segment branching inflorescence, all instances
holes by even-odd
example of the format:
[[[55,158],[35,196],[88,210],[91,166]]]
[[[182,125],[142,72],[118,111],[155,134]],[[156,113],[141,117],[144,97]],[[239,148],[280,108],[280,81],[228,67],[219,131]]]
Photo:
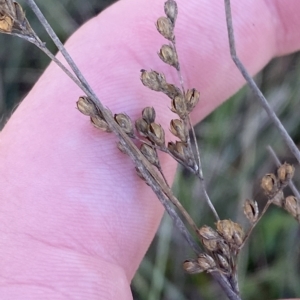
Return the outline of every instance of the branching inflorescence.
[[[156,113],[154,107],[145,107],[142,111],[140,117],[134,123],[126,113],[113,114],[109,109],[104,107],[90,87],[32,0],[26,0],[39,18],[73,70],[74,74],[69,71],[66,67],[51,54],[30,26],[20,5],[14,1],[2,0],[0,4],[0,32],[18,36],[34,44],[47,54],[85,92],[86,96],[81,96],[77,102],[77,107],[80,112],[89,117],[92,124],[96,128],[109,133],[114,132],[119,139],[118,148],[133,160],[137,173],[153,190],[173,220],[176,226],[186,239],[194,251],[197,257],[184,262],[183,266],[186,272],[192,274],[204,272],[211,273],[220,284],[229,299],[240,299],[237,275],[237,266],[238,256],[254,228],[272,203],[283,208],[300,223],[300,209],[297,191],[294,196],[284,197],[283,190],[291,181],[294,174],[294,167],[286,163],[280,164],[277,159],[278,169],[276,174],[271,173],[264,176],[261,181],[261,186],[267,197],[267,203],[260,214],[256,201],[247,199],[244,203],[244,213],[250,224],[249,229],[245,232],[241,225],[228,219],[220,220],[219,216],[206,191],[200,155],[190,117],[191,113],[199,101],[201,93],[193,88],[186,88],[180,70],[180,63],[176,47],[176,40],[174,31],[178,10],[176,2],[172,0],[166,1],[164,6],[165,16],[158,18],[156,25],[158,32],[169,42],[161,46],[158,55],[163,62],[177,71],[180,85],[178,86],[168,83],[165,75],[154,70],[149,71],[141,70],[140,78],[143,85],[152,90],[163,93],[170,99],[171,111],[177,116],[170,123],[170,130],[175,140],[166,142],[164,129],[156,120]],[[179,201],[173,194],[161,168],[158,151],[166,153],[192,173],[200,180],[206,202],[209,206],[215,218],[215,229],[205,225],[199,228]],[[172,203],[177,209],[193,231],[193,235],[187,230],[181,218],[173,208]],[[192,235],[197,237],[202,246],[202,251]],[[229,23],[230,38],[232,38],[232,27]]]

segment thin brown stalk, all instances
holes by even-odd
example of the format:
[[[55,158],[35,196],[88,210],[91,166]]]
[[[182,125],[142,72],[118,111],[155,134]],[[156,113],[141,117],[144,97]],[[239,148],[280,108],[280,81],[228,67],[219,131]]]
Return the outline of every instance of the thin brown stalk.
[[[238,57],[236,51],[234,33],[232,21],[231,6],[231,0],[224,0],[225,5],[226,21],[229,41],[230,53],[232,59],[243,76],[261,105],[265,110],[273,123],[278,130],[281,136],[288,146],[290,150],[299,162],[300,164],[300,152],[288,133],[277,116],[260,90]]]

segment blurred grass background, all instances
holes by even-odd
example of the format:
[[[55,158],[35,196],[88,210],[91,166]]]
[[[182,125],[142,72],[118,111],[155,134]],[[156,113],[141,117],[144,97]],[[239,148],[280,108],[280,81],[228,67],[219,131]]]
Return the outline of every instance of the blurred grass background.
[[[197,126],[196,131],[201,151],[208,192],[222,218],[230,218],[247,226],[242,210],[243,201],[247,198],[252,198],[258,201],[261,208],[266,200],[259,189],[260,179],[265,173],[276,170],[274,164],[265,147],[270,144],[275,149],[281,160],[292,163],[296,162],[263,111],[254,99],[248,88],[244,88]],[[239,275],[241,292],[244,299],[274,299],[300,296],[300,257],[299,253],[300,235],[299,226],[288,214],[276,207],[271,207],[258,226],[241,254]],[[150,300],[225,299],[224,295],[207,274],[192,276],[183,273],[181,265],[184,260],[193,256],[188,246],[173,226],[169,218],[165,216],[158,232],[132,283],[134,300]],[[0,99],[1,124],[2,128],[14,109],[31,88],[49,63],[45,55],[32,45],[14,37],[0,35],[0,51]],[[255,79],[296,143],[300,144],[300,54],[291,55],[273,60]],[[75,0],[61,0],[41,1],[37,2],[56,32],[63,41],[82,24],[114,1],[92,0],[87,1]],[[213,226],[211,213],[203,202],[199,183],[188,173],[179,167],[173,189],[199,226],[205,224]],[[43,31],[39,32],[37,21],[26,8],[28,19],[51,50],[56,51],[53,45]],[[300,187],[299,169],[297,166],[295,182]]]

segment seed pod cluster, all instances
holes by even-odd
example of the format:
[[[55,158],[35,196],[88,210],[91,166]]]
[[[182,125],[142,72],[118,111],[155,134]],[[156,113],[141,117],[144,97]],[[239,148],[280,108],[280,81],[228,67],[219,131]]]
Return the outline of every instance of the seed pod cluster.
[[[235,254],[231,251],[230,246],[224,238],[216,231],[210,227],[206,225],[199,229],[198,234],[203,245],[207,251],[211,254],[214,261],[214,265],[223,272],[230,273],[232,269],[232,258],[231,256]],[[211,266],[211,261],[210,264]]]

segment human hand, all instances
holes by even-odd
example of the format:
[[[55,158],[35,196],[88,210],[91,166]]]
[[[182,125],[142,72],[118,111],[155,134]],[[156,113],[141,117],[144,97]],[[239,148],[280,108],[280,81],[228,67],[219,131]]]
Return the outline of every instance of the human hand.
[[[130,159],[116,149],[116,139],[113,135],[100,132],[91,126],[88,119],[75,109],[75,102],[82,93],[57,67],[52,64],[20,106],[2,132],[0,138],[0,172],[2,180],[0,195],[1,258],[0,263],[2,277],[0,299],[99,299],[132,299],[129,284],[155,233],[164,210],[151,191],[136,175]],[[170,80],[177,81],[176,73],[164,66],[155,53],[165,41],[156,31],[154,25],[156,19],[163,14],[163,1],[123,0],[86,24],[71,37],[67,44],[68,49],[101,100],[114,112],[126,112],[135,120],[145,106],[154,106],[161,124],[167,129],[171,114],[168,109],[169,101],[165,96],[148,90],[139,82],[140,68],[162,70]],[[201,100],[192,117],[194,122],[198,122],[243,85],[244,81],[232,62],[229,55],[223,1],[178,1],[179,14],[176,26],[177,45],[186,87],[196,87],[201,93]],[[233,1],[233,14],[237,47],[240,58],[252,74],[258,72],[272,57],[297,50],[300,46],[298,9],[300,4],[297,0],[288,1]],[[176,166],[168,157],[162,156],[162,163],[167,177],[172,180]]]

